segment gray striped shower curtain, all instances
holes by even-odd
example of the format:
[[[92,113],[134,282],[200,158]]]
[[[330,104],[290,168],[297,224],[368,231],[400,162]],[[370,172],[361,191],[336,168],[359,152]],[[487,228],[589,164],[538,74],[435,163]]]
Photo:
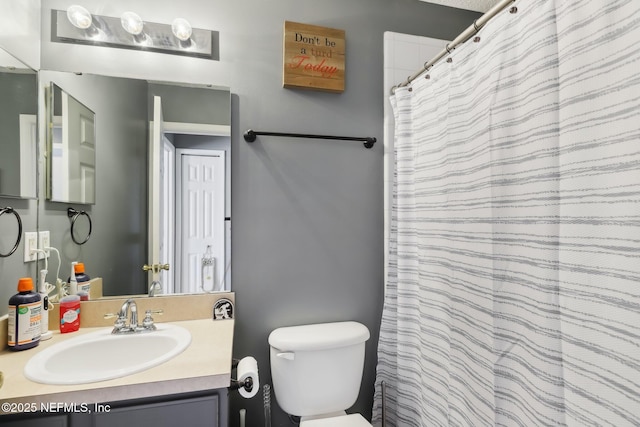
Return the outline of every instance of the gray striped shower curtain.
[[[386,426],[640,426],[640,0],[518,0],[516,14],[505,9],[478,33],[479,41],[468,41],[407,88],[400,88],[392,98],[395,118],[395,175],[388,278],[379,342],[373,425],[382,424],[381,381],[386,383]]]

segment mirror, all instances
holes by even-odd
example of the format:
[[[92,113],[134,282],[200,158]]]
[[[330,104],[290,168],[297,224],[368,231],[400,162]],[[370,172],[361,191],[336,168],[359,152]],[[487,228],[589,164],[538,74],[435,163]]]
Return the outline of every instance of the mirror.
[[[83,262],[89,276],[103,278],[103,295],[146,294],[153,280],[160,281],[163,293],[188,293],[230,290],[230,188],[231,141],[230,136],[230,92],[228,88],[212,87],[94,75],[40,70],[41,82],[51,82],[65,91],[95,114],[95,203],[74,207],[79,211],[85,211],[91,218],[92,230],[90,239],[81,246],[72,242],[66,204],[48,200],[41,205],[39,230],[50,230],[52,246],[61,249],[63,280],[67,278],[71,261]],[[168,271],[158,267],[166,264],[171,265]]]
[[[96,164],[95,115],[93,111],[52,82],[49,91],[47,115],[49,123],[47,135],[48,170],[47,179],[47,196],[49,200],[60,202],[90,204],[95,204],[95,168]]]
[[[38,82],[36,72],[0,48],[0,196],[28,199],[36,198],[37,138]]]

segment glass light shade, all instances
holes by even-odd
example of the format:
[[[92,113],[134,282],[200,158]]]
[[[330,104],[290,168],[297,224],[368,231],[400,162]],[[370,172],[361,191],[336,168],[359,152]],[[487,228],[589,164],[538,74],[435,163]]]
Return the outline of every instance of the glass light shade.
[[[181,41],[186,41],[190,39],[192,32],[192,28],[188,21],[182,18],[175,18],[171,25],[173,34]]]
[[[144,23],[139,15],[133,12],[127,11],[122,14],[121,19],[121,24],[124,29],[129,33],[133,35],[139,35],[143,32]]]
[[[77,28],[82,29],[86,29],[90,27],[92,23],[92,16],[90,12],[82,6],[78,5],[71,5],[67,10],[67,17],[71,24]]]

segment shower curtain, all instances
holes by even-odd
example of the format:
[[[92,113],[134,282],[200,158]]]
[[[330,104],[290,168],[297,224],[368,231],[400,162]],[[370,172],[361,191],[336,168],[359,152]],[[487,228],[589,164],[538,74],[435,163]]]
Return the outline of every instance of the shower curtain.
[[[640,0],[520,0],[491,20],[474,39],[465,43],[406,88],[399,88],[394,96],[396,170],[391,225],[389,272],[380,334],[373,423],[380,426],[382,414],[381,383],[386,383],[386,426],[623,426],[640,425]]]

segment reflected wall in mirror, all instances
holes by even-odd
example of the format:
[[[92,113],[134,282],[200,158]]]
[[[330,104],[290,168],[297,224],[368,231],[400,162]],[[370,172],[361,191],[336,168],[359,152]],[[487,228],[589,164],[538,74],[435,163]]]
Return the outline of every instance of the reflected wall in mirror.
[[[59,202],[90,204],[94,204],[96,200],[95,189],[96,163],[95,114],[92,110],[52,82],[48,90],[47,115],[49,123],[47,137],[47,169],[47,196],[49,200]]]
[[[0,197],[29,198],[36,198],[37,139],[38,81],[36,72],[0,48]]]
[[[40,209],[40,230],[51,230],[52,245],[61,249],[64,277],[65,281],[71,261],[83,262],[88,275],[103,278],[104,295],[146,294],[152,281],[159,281],[163,293],[186,293],[230,290],[230,168],[231,154],[230,131],[230,92],[228,88],[199,87],[172,83],[42,70],[41,81],[50,81],[63,88],[95,112],[96,164],[96,199],[93,205],[76,207],[92,216],[92,234],[88,242],[80,247],[72,242],[66,210],[69,205],[46,201]],[[170,264],[169,270],[151,268],[148,272],[143,271],[143,266]],[[156,96],[160,99],[159,108],[153,110]]]

